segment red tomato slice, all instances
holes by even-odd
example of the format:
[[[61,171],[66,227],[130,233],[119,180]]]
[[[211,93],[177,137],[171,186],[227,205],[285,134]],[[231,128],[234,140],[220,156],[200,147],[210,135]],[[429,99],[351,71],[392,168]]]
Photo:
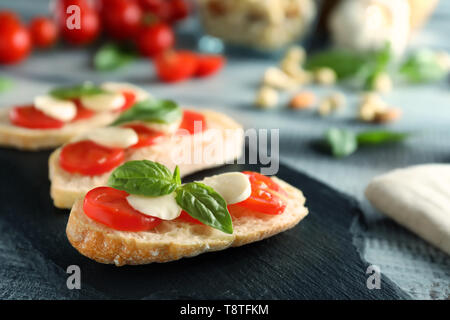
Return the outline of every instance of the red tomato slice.
[[[181,129],[187,130],[190,134],[193,134],[201,132],[206,130],[207,128],[205,116],[201,113],[200,113],[193,111],[188,110],[184,110],[183,114],[183,118],[179,128],[179,133],[180,132],[184,132],[180,130]],[[197,123],[197,127],[196,129],[196,125]],[[201,128],[200,126],[199,124],[201,124]]]
[[[41,111],[37,109],[32,105],[27,106],[21,106],[15,107],[10,111],[9,116],[10,120],[14,125],[31,129],[58,129],[64,126],[64,122],[50,117],[46,115]]]
[[[133,106],[136,102],[136,96],[133,92],[129,91],[122,91],[122,93],[124,96],[125,97],[125,101],[124,105],[120,108],[119,107],[119,111],[123,111],[127,110]]]
[[[175,220],[177,220],[194,224],[203,224],[203,223],[196,219],[190,216],[186,211],[182,210],[180,216]]]
[[[248,176],[251,184],[252,191],[249,198],[239,203],[235,204],[229,206],[231,214],[234,206],[243,207],[255,212],[273,215],[277,215],[283,213],[287,205],[279,195],[285,195],[286,193],[283,189],[270,178],[255,172],[244,171],[246,172],[242,172]]]
[[[223,67],[226,62],[226,60],[223,56],[217,55],[198,55],[197,60],[198,58],[198,64],[196,72],[196,76],[200,77],[204,77],[212,75],[218,72]]]
[[[172,82],[177,82],[185,80],[193,76],[197,69],[197,59],[196,55],[192,52],[188,51],[168,51],[170,52],[165,52],[156,56],[154,62],[157,74],[160,80],[171,83]]]
[[[135,149],[139,148],[156,144],[165,135],[161,132],[160,132],[153,130],[149,128],[144,125],[138,124],[128,124],[130,125],[125,125],[122,127],[126,128],[130,128],[134,130],[137,134],[138,136],[138,142],[134,145],[129,148],[131,148]]]
[[[129,205],[126,199],[129,193],[109,187],[98,187],[88,192],[84,198],[83,207],[84,212],[87,216],[96,221],[116,230],[125,231],[134,231],[134,232],[150,230],[156,227],[161,221],[161,219],[145,215],[136,210]]]
[[[60,155],[59,164],[65,170],[72,173],[79,173],[83,175],[89,175],[89,176],[102,174],[107,172],[120,165],[124,160],[124,150],[120,148],[108,148],[87,140],[71,143],[63,147]]]
[[[76,104],[77,110],[76,116],[72,119],[72,123],[74,121],[86,119],[91,118],[95,113],[95,112],[86,108],[85,109],[81,103],[80,99],[71,100]]]

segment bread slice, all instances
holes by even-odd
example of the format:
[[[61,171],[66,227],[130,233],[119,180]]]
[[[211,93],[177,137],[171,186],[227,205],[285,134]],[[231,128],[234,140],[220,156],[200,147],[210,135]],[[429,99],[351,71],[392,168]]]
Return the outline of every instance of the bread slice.
[[[179,221],[164,221],[153,230],[142,232],[127,232],[114,230],[89,218],[83,211],[83,199],[78,199],[72,208],[66,230],[67,237],[72,245],[82,254],[100,263],[113,264],[117,266],[146,264],[156,262],[166,262],[176,260],[185,257],[191,257],[205,252],[222,250],[232,246],[239,246],[264,239],[293,227],[298,223],[308,214],[308,210],[304,205],[306,200],[301,191],[281,180],[274,177],[273,179],[288,193],[286,210],[281,215],[267,215],[250,212],[233,219],[234,234],[229,235],[205,225],[196,225]]]
[[[161,163],[171,170],[178,164],[182,176],[205,169],[228,163],[240,157],[243,151],[244,136],[242,126],[224,114],[212,111],[205,110],[201,112],[205,115],[208,130],[201,134],[182,136],[168,136],[162,141],[155,145],[134,150],[127,150],[125,161],[136,160],[150,160]],[[87,192],[95,187],[105,185],[112,171],[96,176],[86,176],[79,174],[72,174],[62,169],[59,164],[59,158],[61,147],[51,154],[49,161],[49,176],[51,183],[50,193],[56,207],[61,208],[71,208],[77,198],[81,197]],[[208,156],[207,161],[196,159],[194,149],[203,150],[203,154]],[[171,152],[175,150],[179,150],[180,157],[174,158]],[[181,161],[186,154],[191,155],[188,161]],[[184,150],[184,145],[188,150]]]
[[[106,112],[97,113],[90,118],[76,121],[72,123],[68,123],[59,129],[29,129],[13,125],[9,119],[10,108],[0,109],[0,146],[11,147],[23,150],[34,150],[49,149],[57,147],[67,142],[71,139],[91,129],[108,125],[114,121],[120,113]]]

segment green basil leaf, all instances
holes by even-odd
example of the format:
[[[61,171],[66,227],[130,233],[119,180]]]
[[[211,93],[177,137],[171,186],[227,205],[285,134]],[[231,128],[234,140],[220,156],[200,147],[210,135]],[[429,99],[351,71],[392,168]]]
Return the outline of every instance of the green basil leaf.
[[[305,67],[308,70],[316,70],[325,67],[333,69],[337,75],[340,80],[348,78],[356,75],[370,60],[371,56],[366,56],[356,53],[347,51],[339,50],[333,50],[321,52],[311,56],[306,62]]]
[[[4,92],[12,88],[13,84],[12,80],[9,79],[4,77],[0,77],[0,92]]]
[[[399,72],[403,78],[412,83],[422,83],[440,80],[441,79],[446,76],[447,72],[439,63],[435,53],[429,50],[421,50],[415,53],[414,53],[408,57],[404,63],[400,67]]]
[[[94,65],[95,69],[102,71],[107,71],[114,70],[127,64],[136,59],[137,55],[133,52],[129,50],[120,47],[120,46],[113,44],[106,44],[100,48],[97,52],[94,57]]]
[[[377,131],[368,131],[357,134],[357,139],[358,145],[376,145],[388,143],[393,142],[399,142],[404,140],[412,134],[406,133],[400,133],[387,131],[383,130]]]
[[[168,100],[164,100],[148,99],[135,104],[132,108],[122,113],[119,118],[115,121],[113,125],[116,125],[128,122],[136,121],[163,123],[169,124],[180,119],[182,115],[181,109],[175,102]]]
[[[170,171],[170,170],[161,164],[147,160],[143,160],[141,161],[129,161],[119,167],[113,171],[108,180],[108,186],[125,191],[131,194],[150,196],[159,196],[172,193],[178,187],[178,181]]]
[[[176,192],[176,200],[179,206],[191,216],[205,224],[226,233],[232,234],[233,230],[231,217],[228,211],[226,202],[214,189],[201,183],[196,182],[192,182],[178,188]]]
[[[78,98],[82,96],[104,93],[105,91],[99,87],[91,83],[84,83],[79,85],[67,87],[62,87],[56,88],[50,91],[50,95],[56,98],[65,100],[74,99]]]
[[[358,146],[357,141],[357,136],[352,132],[348,130],[342,129],[332,128],[327,131],[325,136],[325,140],[328,146],[330,147],[332,155],[336,157],[344,157],[350,155],[356,151]]]

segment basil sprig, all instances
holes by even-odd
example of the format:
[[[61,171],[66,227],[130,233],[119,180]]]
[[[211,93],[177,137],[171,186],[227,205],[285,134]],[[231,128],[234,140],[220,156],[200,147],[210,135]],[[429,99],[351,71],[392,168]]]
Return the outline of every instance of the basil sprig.
[[[229,234],[233,233],[232,221],[225,201],[222,196],[210,187],[198,182],[194,182],[181,185],[180,171],[177,165],[172,175],[169,169],[158,163],[146,160],[140,161],[129,161],[114,170],[108,181],[108,186],[133,194],[156,197],[169,194],[175,191],[177,204],[192,217],[209,226]]]
[[[433,52],[425,49],[411,54],[401,66],[399,71],[401,76],[408,82],[415,83],[423,83],[440,80],[446,76],[448,72],[440,65],[438,59],[437,55]]]
[[[126,111],[121,114],[119,118],[115,121],[113,125],[117,125],[133,121],[153,122],[167,124],[171,123],[180,119],[182,115],[181,108],[175,102],[168,100],[147,99],[143,101],[136,103],[133,107]]]
[[[346,157],[354,153],[360,146],[371,146],[397,142],[401,142],[411,135],[408,133],[401,133],[384,130],[379,130],[367,131],[359,133],[354,133],[352,130],[332,128],[327,131],[325,135],[325,143],[330,150],[332,155],[338,158]]]
[[[125,191],[131,194],[134,194],[146,196],[160,196],[172,193],[180,184],[179,170],[177,168],[173,175],[168,168],[156,162],[145,160],[141,161],[129,161],[119,167],[113,171],[108,180],[108,185],[113,188]]]
[[[231,217],[228,211],[226,203],[222,196],[215,191],[210,187],[198,182],[192,182],[179,187],[176,193],[176,200],[179,206],[192,217],[209,226],[227,233],[232,234],[233,230]]]
[[[106,91],[91,83],[83,83],[83,84],[67,87],[59,87],[54,89],[50,91],[50,95],[56,98],[65,100],[74,99],[84,96],[98,94],[103,93]]]

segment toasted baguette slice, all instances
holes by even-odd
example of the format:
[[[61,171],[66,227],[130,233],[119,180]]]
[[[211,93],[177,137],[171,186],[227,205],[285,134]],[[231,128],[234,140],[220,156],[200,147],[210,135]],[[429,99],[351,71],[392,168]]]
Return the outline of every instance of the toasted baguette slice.
[[[156,145],[133,150],[128,150],[125,161],[136,160],[150,160],[161,163],[172,170],[178,165],[182,176],[198,171],[227,163],[242,156],[244,139],[242,126],[237,123],[226,115],[212,111],[202,111],[206,119],[207,129],[203,134],[173,137],[169,135]],[[78,174],[71,174],[60,167],[59,162],[60,148],[53,152],[49,159],[49,176],[51,183],[50,193],[56,207],[61,208],[71,208],[77,198],[81,197],[94,187],[106,185],[108,178],[112,171],[96,176],[86,176]],[[194,161],[194,149],[202,150],[208,161]],[[171,153],[174,150],[180,150],[180,156],[175,162]],[[182,157],[187,153],[191,155],[188,161],[182,161]],[[190,146],[190,153],[183,151],[183,146]]]
[[[279,215],[267,215],[250,212],[241,212],[237,218],[233,219],[234,234],[229,235],[205,225],[196,225],[185,222],[175,221],[164,221],[153,230],[144,232],[131,232],[117,231],[94,221],[83,212],[83,199],[78,199],[72,208],[66,230],[67,237],[72,245],[82,254],[100,263],[113,264],[117,266],[146,264],[156,262],[166,262],[176,260],[185,257],[191,257],[205,252],[222,250],[232,246],[239,246],[264,239],[293,227],[298,223],[308,214],[308,210],[304,205],[306,200],[301,191],[281,180],[274,177],[272,179],[282,187],[288,194],[286,199],[287,203],[285,211]]]
[[[11,147],[23,150],[34,150],[49,149],[57,147],[67,142],[71,139],[93,128],[106,126],[114,121],[119,115],[119,113],[107,112],[98,113],[90,118],[70,123],[59,129],[29,129],[13,125],[9,119],[9,108],[0,110],[0,146]]]

